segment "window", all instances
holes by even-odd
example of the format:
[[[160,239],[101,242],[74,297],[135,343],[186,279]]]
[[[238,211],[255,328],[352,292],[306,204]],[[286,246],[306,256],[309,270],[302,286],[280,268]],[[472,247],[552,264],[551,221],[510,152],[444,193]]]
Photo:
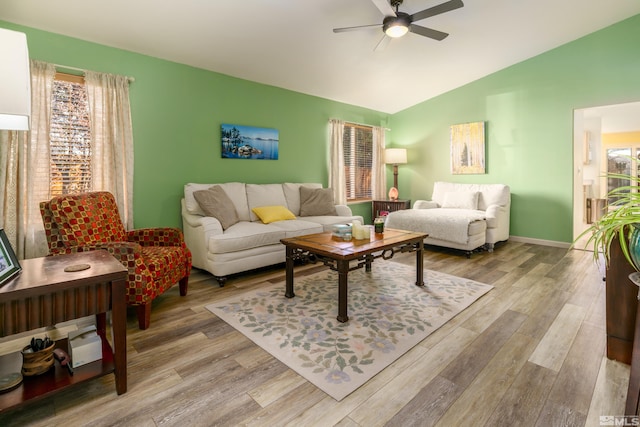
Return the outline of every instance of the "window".
[[[371,127],[349,123],[345,123],[343,137],[343,150],[347,201],[363,201],[372,199],[372,173],[373,151],[373,132]]]
[[[53,83],[50,131],[50,191],[52,196],[90,191],[92,187],[91,144],[91,133],[87,95],[84,78],[67,74],[57,73]]]

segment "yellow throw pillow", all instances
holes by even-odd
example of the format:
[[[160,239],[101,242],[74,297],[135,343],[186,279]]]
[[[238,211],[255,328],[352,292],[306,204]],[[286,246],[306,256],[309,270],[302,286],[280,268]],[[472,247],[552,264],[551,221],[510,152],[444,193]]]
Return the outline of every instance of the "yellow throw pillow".
[[[296,219],[295,215],[284,206],[262,206],[253,208],[252,210],[259,218],[262,222],[266,224],[277,221],[286,220]]]

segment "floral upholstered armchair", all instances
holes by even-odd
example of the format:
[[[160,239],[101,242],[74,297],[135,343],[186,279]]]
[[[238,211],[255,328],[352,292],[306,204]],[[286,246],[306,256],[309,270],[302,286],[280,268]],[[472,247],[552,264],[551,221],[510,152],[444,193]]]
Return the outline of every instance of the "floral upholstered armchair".
[[[108,251],[128,269],[127,288],[127,303],[132,306],[136,306],[139,328],[146,329],[150,326],[151,301],[178,282],[181,296],[186,296],[191,266],[191,253],[185,244],[181,230],[174,228],[149,228],[126,231],[122,223],[114,196],[108,192],[92,192],[55,197],[49,201],[39,203],[49,248],[50,255],[55,255],[103,249]]]

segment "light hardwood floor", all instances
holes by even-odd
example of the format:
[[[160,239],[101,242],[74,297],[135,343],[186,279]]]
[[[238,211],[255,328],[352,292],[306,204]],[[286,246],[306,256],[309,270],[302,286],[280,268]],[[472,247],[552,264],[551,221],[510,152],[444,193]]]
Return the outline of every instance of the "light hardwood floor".
[[[590,253],[514,242],[497,245],[495,252],[474,254],[470,260],[453,251],[428,248],[424,267],[494,285],[494,289],[345,399],[336,402],[205,309],[204,305],[251,288],[284,279],[284,270],[281,266],[231,278],[223,289],[208,274],[194,269],[187,297],[179,297],[177,286],[154,302],[150,329],[140,332],[133,310],[128,313],[128,393],[116,396],[112,374],[0,416],[0,425],[73,426],[77,425],[186,426],[287,426],[465,426],[600,426],[599,415],[623,415],[629,366],[605,358],[605,322],[604,283]],[[413,265],[413,254],[396,256],[393,261]],[[316,271],[324,266],[298,266],[297,274]]]

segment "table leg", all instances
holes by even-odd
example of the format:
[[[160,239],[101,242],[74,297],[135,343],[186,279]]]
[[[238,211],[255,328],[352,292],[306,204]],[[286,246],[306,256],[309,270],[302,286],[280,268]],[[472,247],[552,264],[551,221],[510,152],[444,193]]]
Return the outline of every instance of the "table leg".
[[[286,286],[285,297],[289,298],[293,298],[295,296],[294,291],[293,285],[294,273],[293,269],[294,265],[293,252],[294,251],[292,247],[286,246]]]
[[[365,262],[365,272],[370,273],[372,269],[373,256],[369,254],[370,255],[366,255]]]
[[[416,286],[424,286],[425,284],[423,278],[423,255],[424,243],[422,239],[417,243],[416,254]]]
[[[106,327],[107,323],[106,318],[106,313],[99,313],[97,314],[96,315],[96,324],[97,334],[101,336],[103,339],[106,338]]]
[[[348,289],[347,282],[349,267],[349,261],[340,260],[337,262],[338,270],[339,281],[338,298],[338,313],[337,320],[342,323],[346,322],[349,320],[347,312],[347,301]]]
[[[116,390],[118,395],[125,393],[127,390],[127,359],[126,336],[126,284],[125,280],[121,280],[112,282],[112,321],[113,347],[115,370],[114,374],[115,376]]]

